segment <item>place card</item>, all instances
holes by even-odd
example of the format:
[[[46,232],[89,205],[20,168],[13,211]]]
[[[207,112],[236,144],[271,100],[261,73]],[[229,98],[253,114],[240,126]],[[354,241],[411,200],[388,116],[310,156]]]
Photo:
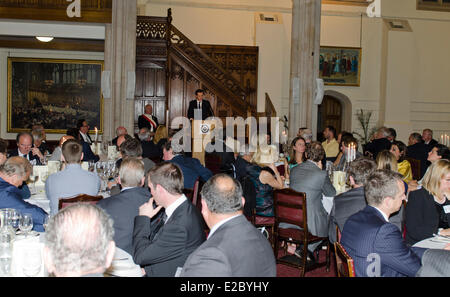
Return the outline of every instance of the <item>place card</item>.
[[[89,163],[85,161],[86,162],[82,162],[81,164],[81,168],[84,170],[89,171]]]

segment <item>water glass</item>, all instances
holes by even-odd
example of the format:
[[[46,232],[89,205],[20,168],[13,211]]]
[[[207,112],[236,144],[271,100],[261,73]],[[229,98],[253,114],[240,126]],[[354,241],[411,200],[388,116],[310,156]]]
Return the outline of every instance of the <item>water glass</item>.
[[[0,266],[1,270],[4,275],[9,275],[11,270],[12,254],[12,245],[13,243],[11,241],[9,242],[0,239]]]
[[[49,223],[50,217],[49,215],[45,215],[43,225],[45,231],[47,231],[47,228]]]
[[[32,230],[33,226],[33,224],[32,215],[28,213],[24,213],[20,219],[19,224],[19,229],[23,232],[25,233],[25,237],[27,237],[28,233]]]
[[[41,270],[42,263],[42,259],[40,246],[36,244],[37,245],[31,245],[24,248],[23,252],[23,256],[22,269],[25,276],[30,277],[34,277],[38,275]]]

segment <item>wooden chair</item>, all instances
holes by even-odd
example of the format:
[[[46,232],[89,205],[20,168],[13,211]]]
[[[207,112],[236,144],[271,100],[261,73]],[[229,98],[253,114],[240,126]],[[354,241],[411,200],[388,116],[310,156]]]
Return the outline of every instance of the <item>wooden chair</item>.
[[[325,266],[328,272],[330,268],[330,245],[328,237],[318,237],[313,235],[308,231],[307,218],[307,209],[306,194],[298,192],[292,189],[274,190],[274,201],[275,223],[274,232],[275,250],[274,250],[277,263],[301,269],[301,278],[305,275],[306,271]],[[307,248],[309,244],[322,241],[327,245],[326,258],[325,263],[319,263],[318,258],[316,263],[307,263]],[[294,243],[298,246],[303,244],[303,253],[304,257],[300,258],[294,255],[279,256],[280,243],[284,241]],[[279,228],[279,224],[283,222],[299,226],[303,229],[291,228]]]
[[[415,159],[408,157],[404,158],[407,160],[408,160],[411,165],[411,168],[414,181],[415,180],[419,180],[422,178],[421,173],[421,167],[420,160]]]
[[[336,265],[337,273],[338,277],[355,277],[355,269],[353,260],[348,254],[343,246],[339,242],[335,242],[334,244],[336,260]]]
[[[253,215],[250,219],[250,220],[256,228],[263,228],[267,231],[267,235],[268,239],[272,246],[273,249],[274,247],[274,236],[273,238],[275,222],[275,217],[268,217],[256,215],[256,210],[254,210]]]
[[[81,194],[77,196],[72,198],[63,198],[59,199],[58,206],[58,210],[77,203],[82,203],[95,204],[99,201],[103,199],[103,196],[99,195],[100,196],[92,196],[84,194]]]
[[[205,167],[209,169],[213,174],[214,175],[221,173],[220,168],[221,168],[222,160],[220,156],[220,155],[213,153],[206,153],[205,156]]]

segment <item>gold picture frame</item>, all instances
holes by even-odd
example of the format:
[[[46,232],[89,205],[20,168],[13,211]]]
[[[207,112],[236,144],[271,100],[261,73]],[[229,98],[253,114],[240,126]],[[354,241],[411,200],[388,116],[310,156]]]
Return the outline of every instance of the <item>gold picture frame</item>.
[[[104,61],[96,60],[24,58],[9,57],[8,62],[8,92],[7,133],[15,133],[30,131],[32,124],[43,124],[47,133],[58,134],[65,134],[67,129],[76,127],[76,121],[82,118],[86,119],[92,129],[97,126],[99,134],[103,134],[103,98],[101,90],[101,75],[104,68]],[[94,133],[95,129],[89,132]]]
[[[361,64],[361,48],[351,47],[344,47],[320,46],[319,69],[319,77],[323,79],[325,85],[350,86],[360,86]]]

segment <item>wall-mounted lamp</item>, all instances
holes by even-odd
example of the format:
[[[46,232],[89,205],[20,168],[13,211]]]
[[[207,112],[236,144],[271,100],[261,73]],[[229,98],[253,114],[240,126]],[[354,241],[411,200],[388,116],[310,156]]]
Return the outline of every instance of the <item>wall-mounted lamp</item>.
[[[55,38],[53,37],[48,37],[38,36],[35,38],[42,42],[46,42],[46,43],[51,41]]]

